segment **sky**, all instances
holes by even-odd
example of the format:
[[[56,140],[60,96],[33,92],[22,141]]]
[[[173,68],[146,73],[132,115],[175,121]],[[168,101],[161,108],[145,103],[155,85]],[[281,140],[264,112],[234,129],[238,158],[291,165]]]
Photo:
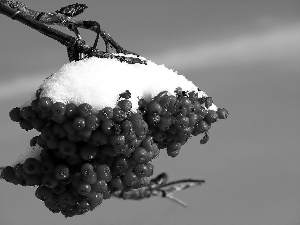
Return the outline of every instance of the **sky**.
[[[66,225],[93,224],[112,225],[175,225],[179,224],[230,225],[300,225],[300,154],[299,147],[300,121],[299,117],[300,107],[300,63],[300,2],[296,0],[254,0],[250,1],[228,0],[151,0],[105,0],[101,1],[88,0],[84,1],[89,7],[78,19],[95,20],[125,49],[138,53],[158,64],[164,64],[184,75],[202,90],[212,96],[215,104],[228,110],[230,114],[227,120],[218,121],[211,129],[209,143],[200,146],[199,137],[193,137],[182,149],[179,155],[174,159],[167,156],[165,150],[154,162],[156,175],[164,171],[168,173],[171,181],[187,177],[207,180],[203,186],[175,194],[189,205],[187,209],[165,199],[154,198],[139,202],[111,199],[103,202],[99,208],[82,216],[66,219],[60,215],[50,213],[34,195],[35,188],[27,188],[11,185],[0,179],[0,224],[11,225],[21,224],[28,225],[42,224],[49,225],[59,224]],[[21,129],[18,124],[10,121],[8,114],[11,109],[24,103],[44,79],[68,61],[66,49],[57,42],[5,16],[0,15],[0,138],[1,147],[0,165],[5,166],[15,162],[19,155],[26,151],[30,138],[37,134],[33,131],[27,132]],[[76,2],[57,0],[48,1],[23,0],[30,8],[43,11],[55,11],[61,7]],[[82,31],[82,37],[91,45],[95,37],[94,33]],[[104,50],[104,43],[100,41],[97,48]],[[53,27],[70,34],[65,28]]]

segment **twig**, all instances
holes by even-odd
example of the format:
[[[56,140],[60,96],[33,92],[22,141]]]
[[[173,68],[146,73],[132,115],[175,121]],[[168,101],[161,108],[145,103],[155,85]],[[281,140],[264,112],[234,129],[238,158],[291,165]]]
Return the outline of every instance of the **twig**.
[[[99,23],[95,21],[85,21],[72,19],[76,16],[84,11],[87,7],[86,5],[78,3],[64,7],[54,12],[42,12],[30,9],[21,2],[14,0],[0,0],[0,13],[20,22],[61,43],[69,49],[71,48],[78,53],[82,53],[90,57],[95,56],[101,58],[116,58],[122,62],[124,61],[131,64],[138,63],[143,64],[147,64],[146,60],[140,59],[136,53],[125,50],[116,42],[112,38],[112,37],[101,28]],[[85,44],[84,40],[81,40],[78,28],[88,29],[97,33],[97,36],[94,45],[91,47]],[[76,38],[59,31],[46,25],[58,25],[63,26],[74,32],[76,36]],[[96,48],[99,37],[100,36],[102,37],[106,45],[106,52],[101,51]],[[123,53],[124,56],[113,54],[108,52],[108,45],[110,45],[115,49],[117,53]],[[137,57],[125,56],[128,54],[135,55]],[[71,62],[75,58],[69,58]]]

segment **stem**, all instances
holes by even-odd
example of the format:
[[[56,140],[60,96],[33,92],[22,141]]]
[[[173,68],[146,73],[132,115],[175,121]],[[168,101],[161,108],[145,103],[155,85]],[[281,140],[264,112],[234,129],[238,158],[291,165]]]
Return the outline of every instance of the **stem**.
[[[76,48],[76,53],[83,53],[90,57],[95,56],[101,58],[116,58],[122,62],[124,61],[131,64],[138,63],[147,64],[146,60],[143,60],[136,57],[114,55],[112,53],[100,51],[96,47],[100,35],[103,38],[104,42],[109,44],[114,47],[117,53],[130,54],[138,56],[138,54],[125,50],[116,42],[112,39],[110,35],[103,30],[98,22],[94,21],[90,21],[74,20],[72,16],[76,16],[82,12],[86,7],[82,9],[73,15],[69,11],[77,9],[74,8],[80,4],[76,4],[62,8],[60,11],[52,12],[42,12],[30,9],[27,6],[20,2],[15,0],[0,0],[0,13],[20,22],[59,42],[68,48]],[[46,25],[58,25],[66,27],[75,33],[77,37],[80,36],[77,28],[81,28],[90,30],[96,32],[97,36],[93,47],[86,45],[84,41],[61,32]],[[66,13],[62,9],[69,9]],[[69,58],[71,62],[74,59]]]

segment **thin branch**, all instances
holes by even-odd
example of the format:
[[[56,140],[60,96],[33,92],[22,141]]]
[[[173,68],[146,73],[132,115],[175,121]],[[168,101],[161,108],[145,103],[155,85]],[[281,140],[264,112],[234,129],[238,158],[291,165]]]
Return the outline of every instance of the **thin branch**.
[[[76,16],[84,11],[87,7],[82,4],[75,4],[61,8],[55,12],[42,12],[30,9],[27,6],[20,2],[15,0],[0,0],[0,14],[3,14],[28,26],[53,39],[56,40],[68,48],[72,47],[75,48],[78,53],[83,53],[89,57],[95,56],[101,58],[116,58],[122,62],[124,61],[131,64],[136,63],[147,64],[146,61],[135,57],[126,56],[128,54],[139,56],[138,54],[125,50],[116,42],[112,39],[110,35],[103,30],[98,22],[94,21],[75,20],[72,16]],[[84,41],[79,38],[80,36],[78,29],[79,28],[87,29],[98,33],[93,47],[86,45]],[[106,44],[106,50],[108,44],[115,48],[116,52],[125,54],[124,57],[95,49],[100,35]],[[63,26],[74,32],[76,34],[77,38],[71,36],[52,28],[46,25],[58,25]],[[80,6],[79,10],[75,9]]]

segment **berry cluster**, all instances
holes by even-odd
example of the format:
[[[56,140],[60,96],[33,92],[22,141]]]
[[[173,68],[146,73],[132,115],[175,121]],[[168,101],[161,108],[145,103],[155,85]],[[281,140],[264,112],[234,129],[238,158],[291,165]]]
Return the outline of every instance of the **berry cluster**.
[[[1,176],[9,182],[26,186],[38,186],[35,196],[44,202],[45,206],[54,213],[61,213],[67,217],[83,214],[94,209],[102,203],[103,199],[109,199],[115,192],[135,189],[148,185],[148,179],[153,173],[154,166],[150,162],[159,155],[161,149],[166,149],[169,156],[174,157],[178,155],[180,149],[192,135],[207,134],[201,141],[203,143],[208,140],[208,131],[213,123],[220,119],[225,119],[228,115],[227,110],[219,108],[215,111],[209,109],[212,104],[212,99],[208,97],[199,98],[195,92],[187,92],[177,89],[176,96],[168,95],[166,91],[160,93],[148,102],[143,99],[139,100],[139,109],[133,113],[129,90],[121,95],[115,108],[106,107],[99,111],[94,111],[92,106],[86,103],[78,105],[71,103],[53,102],[49,97],[40,97],[38,91],[36,99],[32,101],[30,106],[12,109],[10,113],[11,120],[18,122],[23,129],[28,130],[35,129],[41,133],[30,141],[30,146],[41,146],[40,159],[27,158],[23,163],[19,163],[13,167],[7,166],[2,172]]]

